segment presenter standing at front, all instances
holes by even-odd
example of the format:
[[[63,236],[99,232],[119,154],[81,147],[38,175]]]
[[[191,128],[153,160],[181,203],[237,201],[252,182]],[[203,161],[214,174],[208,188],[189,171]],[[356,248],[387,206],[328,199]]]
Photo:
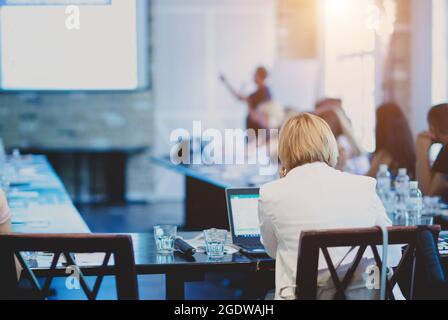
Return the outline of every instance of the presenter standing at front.
[[[247,96],[239,92],[232,87],[224,75],[220,75],[220,79],[231,93],[234,97],[240,101],[246,101],[248,108],[248,115],[247,119],[246,124],[247,129],[251,129],[255,130],[262,129],[268,129],[264,120],[264,115],[258,111],[258,107],[263,104],[267,102],[271,101],[272,98],[270,90],[266,83],[267,79],[269,75],[267,69],[261,66],[256,69],[254,76],[254,80],[256,87],[256,91],[251,94]]]

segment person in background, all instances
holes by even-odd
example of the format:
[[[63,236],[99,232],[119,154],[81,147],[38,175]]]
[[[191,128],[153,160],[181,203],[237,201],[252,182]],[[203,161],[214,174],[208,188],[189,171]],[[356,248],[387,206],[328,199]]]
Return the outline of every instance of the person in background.
[[[279,156],[281,163],[280,175],[281,179],[262,186],[260,191],[259,216],[262,242],[270,256],[276,260],[276,281],[275,299],[294,299],[300,232],[312,230],[371,227],[377,225],[388,226],[392,225],[376,192],[376,181],[369,177],[352,175],[334,169],[338,160],[338,144],[328,124],[321,118],[311,114],[303,113],[289,119],[282,128],[279,141]],[[346,292],[349,298],[362,299],[373,299],[377,297],[378,291],[366,289],[362,274],[367,266],[372,263],[372,256],[368,255],[363,260]],[[319,260],[318,299],[333,299],[334,287],[324,260],[322,255]],[[352,262],[353,256],[347,254],[351,248],[332,249],[330,253],[334,261],[339,261],[341,268]]]
[[[267,79],[269,75],[267,69],[261,66],[256,69],[254,76],[254,80],[256,87],[256,91],[251,94],[252,95],[247,96],[239,92],[232,87],[224,75],[220,75],[220,79],[236,99],[246,102],[248,107],[248,115],[246,123],[247,129],[252,129],[256,130],[261,129],[267,129],[264,123],[260,122],[260,116],[258,108],[264,103],[271,101],[272,98],[270,90],[266,83]]]
[[[418,137],[416,146],[417,156],[417,177],[421,189],[424,194],[431,196],[442,196],[448,201],[448,104],[443,104],[435,106],[431,109],[428,115],[428,121],[430,130],[420,133]],[[443,147],[432,167],[429,155],[429,150],[434,143],[441,143]]]
[[[337,140],[339,151],[339,160],[336,169],[355,174],[365,175],[369,169],[370,165],[367,155],[355,137],[350,121],[342,110],[338,108],[332,109],[323,109],[317,113],[318,116],[325,120],[331,129]]]
[[[264,130],[266,128],[266,138],[258,136],[258,139],[253,139],[253,141],[249,141],[249,146],[248,151],[249,158],[255,159],[261,155],[265,155],[273,161],[278,161],[278,131],[284,123],[286,115],[285,110],[282,105],[274,101],[269,101],[260,105],[258,115],[258,120]],[[272,135],[270,129],[276,129]]]
[[[415,164],[416,158],[414,141],[411,129],[406,117],[399,106],[394,103],[387,103],[382,105],[377,109],[376,116],[376,150],[371,160],[371,167],[367,175],[375,178],[381,164],[387,164],[392,174],[396,176],[400,168],[406,168],[410,177],[415,177]]]
[[[260,126],[261,129],[280,129],[285,120],[285,110],[283,106],[277,102],[271,100],[267,102],[262,103],[258,108],[257,117],[257,122]]]
[[[4,193],[0,188],[0,233],[10,233],[11,231],[11,215],[10,210]]]
[[[338,98],[324,98],[322,99],[317,101],[315,105],[315,113],[320,113],[331,110],[338,110],[338,112],[342,112],[343,115],[348,122],[351,127],[352,123],[350,119],[346,113],[343,107],[343,104],[342,99]]]
[[[12,232],[11,221],[11,212],[5,195],[3,191],[3,190],[0,189],[0,233],[3,234],[7,234]],[[15,259],[17,276],[17,280],[19,280],[21,275],[22,269],[16,257]]]

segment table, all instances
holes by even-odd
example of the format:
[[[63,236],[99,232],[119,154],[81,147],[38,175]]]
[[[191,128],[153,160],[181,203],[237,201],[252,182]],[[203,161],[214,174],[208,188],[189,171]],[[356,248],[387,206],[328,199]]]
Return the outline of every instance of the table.
[[[44,156],[27,156],[20,162],[20,183],[13,187],[9,197],[13,215],[13,228],[15,232],[34,233],[90,233],[89,229],[72,203],[62,183]],[[132,234],[137,274],[166,274],[166,299],[185,299],[185,283],[203,280],[205,274],[209,272],[230,272],[257,273],[273,281],[275,262],[271,259],[253,259],[238,253],[229,255],[218,261],[209,260],[205,254],[196,254],[193,259],[176,254],[170,255],[160,255],[156,252],[153,234]],[[214,184],[221,189],[232,186],[243,186],[245,180],[248,187],[250,183],[250,178],[232,181],[231,177],[218,175],[221,170],[217,167],[205,168],[210,172],[204,172],[199,168],[179,166],[177,170],[191,176],[192,179],[202,180],[206,184]],[[39,276],[48,276],[49,259],[38,258],[37,265],[33,270]],[[92,265],[81,267],[86,275],[98,275],[98,267]],[[196,233],[181,233],[180,235],[187,239],[195,237]],[[444,266],[448,266],[448,255],[442,255],[442,262]],[[60,266],[57,276],[66,276],[64,267]],[[441,237],[448,237],[448,233],[442,233]]]
[[[278,174],[267,176],[263,176],[259,174],[259,167],[256,165],[185,165],[183,164],[177,165],[171,162],[169,156],[164,157],[150,157],[151,162],[159,166],[185,176],[185,221],[184,230],[201,230],[211,228],[229,229],[225,191],[228,188],[235,188],[258,187],[266,183],[274,180],[278,178]]]
[[[12,213],[12,224],[14,232],[25,233],[90,233],[90,230],[73,204],[64,186],[54,170],[48,162],[45,156],[32,155],[34,156],[24,156],[17,166],[19,180],[12,183],[8,196],[8,200]]]
[[[196,253],[192,258],[176,254],[172,255],[163,255],[157,254],[156,249],[155,242],[152,234],[131,234],[133,241],[137,272],[139,274],[166,274],[166,298],[169,300],[181,300],[185,298],[185,282],[203,281],[206,273],[211,272],[238,272],[251,273],[256,272],[269,273],[268,277],[272,275],[272,285],[274,282],[274,260],[269,258],[261,259],[253,259],[238,253],[226,256],[222,259],[218,260],[210,260],[206,254],[200,253]],[[180,233],[180,235],[186,239],[190,239],[197,235],[196,233]]]
[[[169,300],[181,300],[185,299],[185,284],[188,282],[203,281],[206,273],[212,272],[217,273],[221,272],[226,273],[232,272],[253,273],[257,273],[268,278],[267,284],[274,284],[274,260],[269,258],[261,259],[253,259],[238,253],[226,256],[222,259],[218,260],[210,260],[205,253],[197,253],[192,257],[188,257],[176,253],[171,255],[161,254],[157,254],[154,239],[152,234],[130,234],[133,241],[135,259],[137,274],[142,275],[162,274],[166,276],[166,298]],[[32,271],[38,276],[48,276],[52,257],[38,257],[37,264]],[[92,276],[113,274],[110,268],[105,271],[96,265],[81,265],[81,269],[86,276]],[[59,267],[53,275],[62,277],[66,276],[65,269],[60,263]],[[180,233],[180,235],[186,239],[193,238],[197,233]],[[101,263],[102,259],[98,259],[98,265]]]
[[[131,156],[148,151],[148,146],[136,146],[132,147],[115,148],[111,147],[85,147],[63,148],[37,147],[21,149],[23,153],[36,154],[42,154],[46,155],[51,163],[56,166],[63,161],[65,156],[69,156],[73,161],[73,198],[76,203],[82,203],[81,190],[84,182],[82,178],[82,173],[81,164],[86,160],[89,176],[90,195],[94,194],[96,185],[96,170],[100,167],[104,170],[106,194],[106,202],[120,204],[126,203],[127,184],[126,180],[126,170],[128,161]]]
[[[61,181],[47,160],[45,156],[24,156],[19,165],[19,182],[12,186],[9,196],[9,200],[13,216],[12,221],[14,231],[21,233],[90,233],[90,230],[71,201]],[[153,234],[132,234],[137,273],[141,275],[146,274],[166,274],[166,293],[167,299],[183,299],[185,295],[185,282],[202,281],[207,272],[265,272],[273,278],[274,263],[272,259],[251,259],[239,253],[227,256],[220,261],[212,261],[204,254],[197,253],[193,259],[178,254],[170,255],[157,255]],[[47,276],[50,259],[41,256],[37,261],[37,265],[33,270],[37,276]],[[99,268],[92,266],[85,266],[82,271],[87,275],[98,275]],[[185,239],[193,238],[197,233],[180,233]],[[61,264],[57,276],[66,276],[64,268]]]

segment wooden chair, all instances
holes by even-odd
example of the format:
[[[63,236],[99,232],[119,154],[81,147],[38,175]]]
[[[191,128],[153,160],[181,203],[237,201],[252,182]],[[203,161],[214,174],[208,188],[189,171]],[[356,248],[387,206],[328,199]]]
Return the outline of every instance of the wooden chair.
[[[364,254],[369,246],[372,250],[376,264],[380,271],[382,264],[381,257],[376,246],[382,245],[383,241],[381,228],[376,227],[375,228],[317,231],[302,232],[300,239],[300,245],[298,259],[295,294],[297,299],[302,300],[315,300],[317,296],[318,268],[319,254],[321,249],[336,290],[335,299],[346,300],[345,291],[349,285]],[[412,283],[415,277],[416,254],[418,227],[394,227],[389,229],[389,245],[401,245],[406,246],[403,253],[401,260],[391,279],[387,282],[387,293],[388,299],[395,299],[392,291],[402,273],[411,264],[412,268],[409,278]],[[329,248],[336,248],[339,247],[351,247],[358,248],[355,258],[344,277],[340,279],[329,253]],[[433,234],[436,242],[440,230],[440,226],[432,226],[428,228]],[[410,291],[409,295],[411,300],[413,297],[413,283],[409,284]]]
[[[19,299],[23,298],[18,287],[15,257],[23,270],[21,274],[31,282],[35,298],[42,299],[48,298],[52,281],[54,277],[61,273],[57,266],[61,256],[65,258],[66,263],[79,273],[79,285],[90,301],[96,299],[105,275],[114,275],[116,284],[117,296],[118,300],[138,300],[138,287],[132,242],[131,236],[121,235],[75,234],[54,235],[46,234],[35,235],[31,234],[9,234],[0,236],[0,292],[0,299]],[[51,265],[47,271],[43,287],[39,282],[35,274],[22,257],[21,252],[42,252],[54,254],[52,260]],[[91,290],[86,281],[86,276],[76,262],[74,253],[105,253],[105,258],[101,265],[95,268],[95,274],[97,278]],[[113,255],[114,266],[108,265]]]

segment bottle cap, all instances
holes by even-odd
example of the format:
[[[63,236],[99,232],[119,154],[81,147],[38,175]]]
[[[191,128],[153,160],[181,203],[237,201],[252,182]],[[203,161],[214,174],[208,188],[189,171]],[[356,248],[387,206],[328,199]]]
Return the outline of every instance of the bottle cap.
[[[400,168],[399,171],[399,175],[407,175],[407,169],[405,168]]]
[[[417,189],[419,184],[418,181],[413,181],[411,182],[410,183],[410,188],[415,189]]]
[[[381,166],[379,167],[381,172],[389,171],[388,170],[388,165],[386,164],[381,164],[383,165],[379,165]]]

